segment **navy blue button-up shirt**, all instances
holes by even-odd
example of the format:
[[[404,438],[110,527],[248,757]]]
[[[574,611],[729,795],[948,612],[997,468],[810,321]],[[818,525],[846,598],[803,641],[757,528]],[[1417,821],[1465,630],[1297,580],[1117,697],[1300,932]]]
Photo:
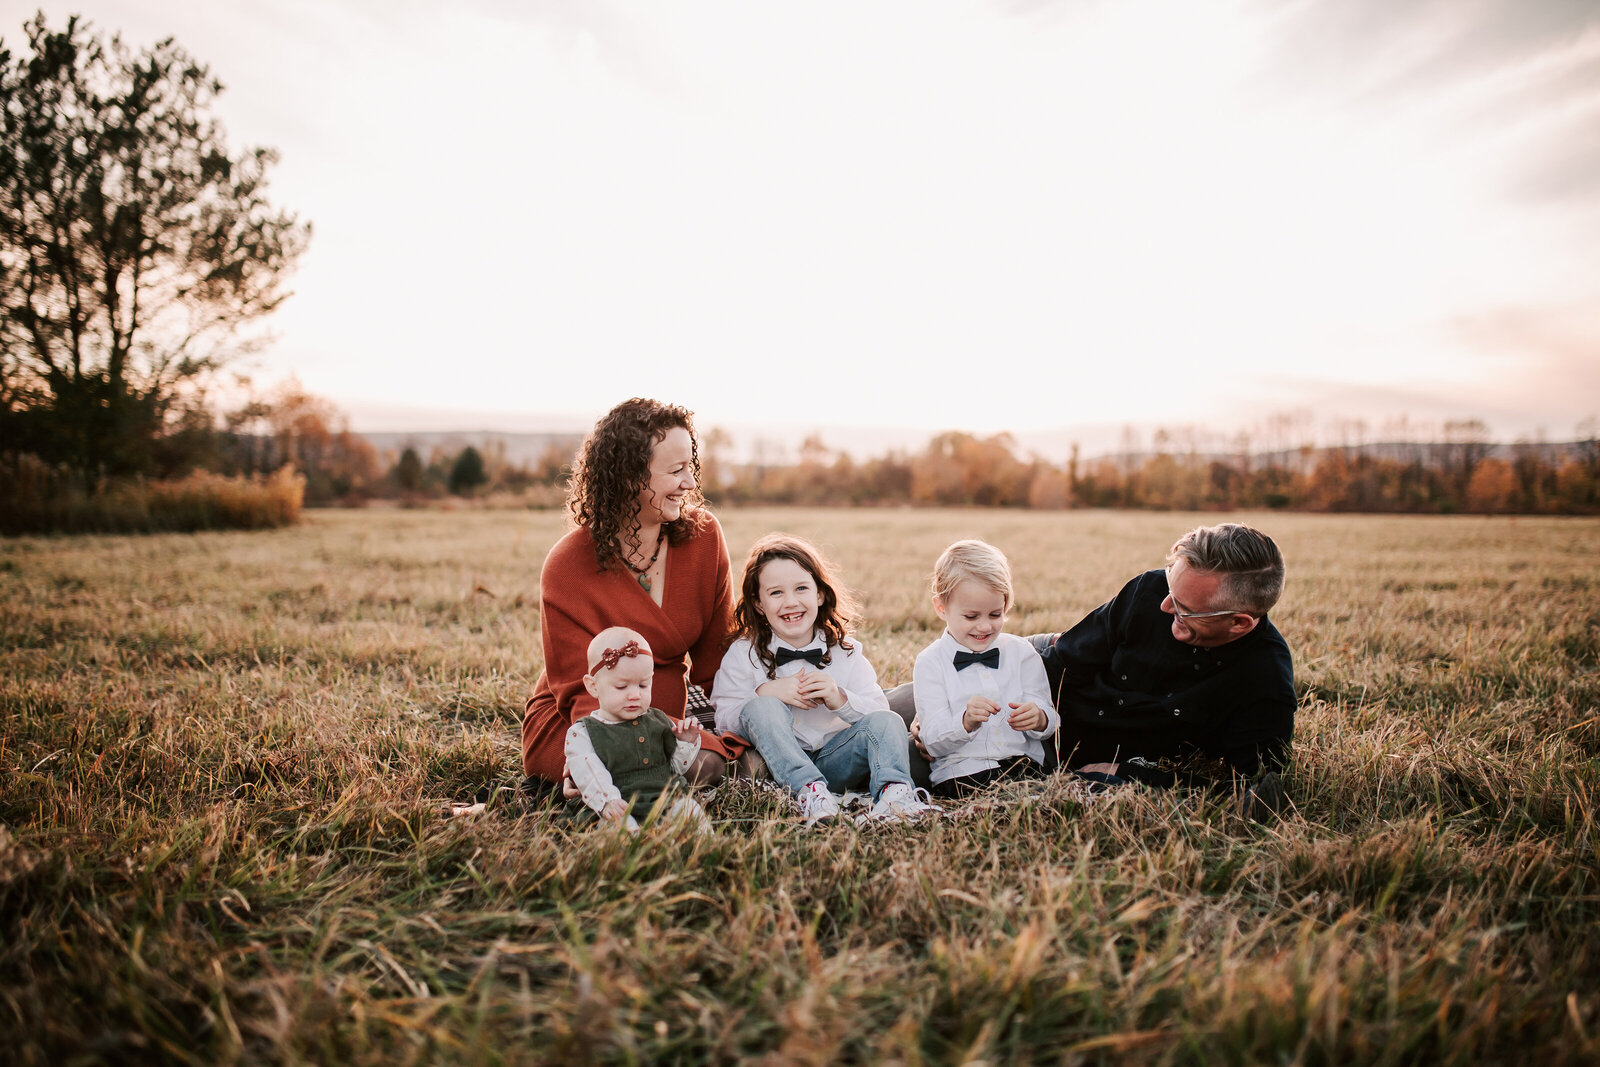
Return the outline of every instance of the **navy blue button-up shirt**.
[[[1098,762],[1118,762],[1120,775],[1165,785],[1216,777],[1202,767],[1220,761],[1222,772],[1253,776],[1262,770],[1279,770],[1288,757],[1296,705],[1289,648],[1271,622],[1264,616],[1246,636],[1212,649],[1180,643],[1171,634],[1172,616],[1159,608],[1168,591],[1165,572],[1157,568],[1130,580],[1115,597],[1058,637],[1042,655],[1061,718],[1059,751],[1066,767]]]

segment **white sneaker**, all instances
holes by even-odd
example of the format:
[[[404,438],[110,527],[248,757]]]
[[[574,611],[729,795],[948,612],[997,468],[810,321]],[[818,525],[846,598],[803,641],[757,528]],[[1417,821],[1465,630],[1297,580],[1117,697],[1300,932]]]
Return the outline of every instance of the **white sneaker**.
[[[841,807],[838,798],[830,792],[824,781],[814,781],[806,786],[798,798],[798,804],[807,827],[825,819],[837,819],[841,814]]]
[[[926,790],[914,788],[907,783],[892,783],[884,787],[870,813],[864,818],[873,820],[911,822],[928,815],[940,815],[940,809],[931,803],[931,797]]]
[[[839,798],[842,810],[847,811],[858,809],[864,812],[870,809],[872,805],[871,798],[865,793],[846,790]]]

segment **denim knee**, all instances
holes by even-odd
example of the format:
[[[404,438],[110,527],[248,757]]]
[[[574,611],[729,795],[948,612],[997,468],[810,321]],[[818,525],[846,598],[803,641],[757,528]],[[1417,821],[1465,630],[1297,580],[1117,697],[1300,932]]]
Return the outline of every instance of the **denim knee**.
[[[863,726],[876,741],[883,742],[897,740],[904,743],[908,737],[908,729],[903,719],[893,711],[868,712],[861,720]]]
[[[745,737],[753,739],[753,733],[756,723],[767,723],[793,731],[793,711],[778,697],[759,695],[745,703],[740,710],[739,719],[741,732]]]

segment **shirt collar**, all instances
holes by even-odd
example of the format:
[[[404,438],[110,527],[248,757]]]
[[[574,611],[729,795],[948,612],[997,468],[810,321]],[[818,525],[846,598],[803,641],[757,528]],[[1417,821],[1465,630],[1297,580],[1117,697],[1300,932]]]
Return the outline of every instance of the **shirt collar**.
[[[826,641],[821,631],[814,629],[812,639],[807,643],[799,645],[792,645],[780,638],[774,633],[768,644],[769,651],[775,651],[780,648],[787,648],[797,651],[803,651],[815,648],[820,648],[826,651]]]

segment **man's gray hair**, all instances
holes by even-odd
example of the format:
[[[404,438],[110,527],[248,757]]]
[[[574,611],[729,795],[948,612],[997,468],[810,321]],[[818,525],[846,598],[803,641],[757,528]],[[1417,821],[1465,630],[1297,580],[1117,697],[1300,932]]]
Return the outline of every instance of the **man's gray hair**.
[[[1242,524],[1227,523],[1214,526],[1198,527],[1182,536],[1173,546],[1168,556],[1169,564],[1183,558],[1193,570],[1222,575],[1219,592],[1228,605],[1257,616],[1266,614],[1278,601],[1284,585],[1285,565],[1281,552],[1269,536]]]

